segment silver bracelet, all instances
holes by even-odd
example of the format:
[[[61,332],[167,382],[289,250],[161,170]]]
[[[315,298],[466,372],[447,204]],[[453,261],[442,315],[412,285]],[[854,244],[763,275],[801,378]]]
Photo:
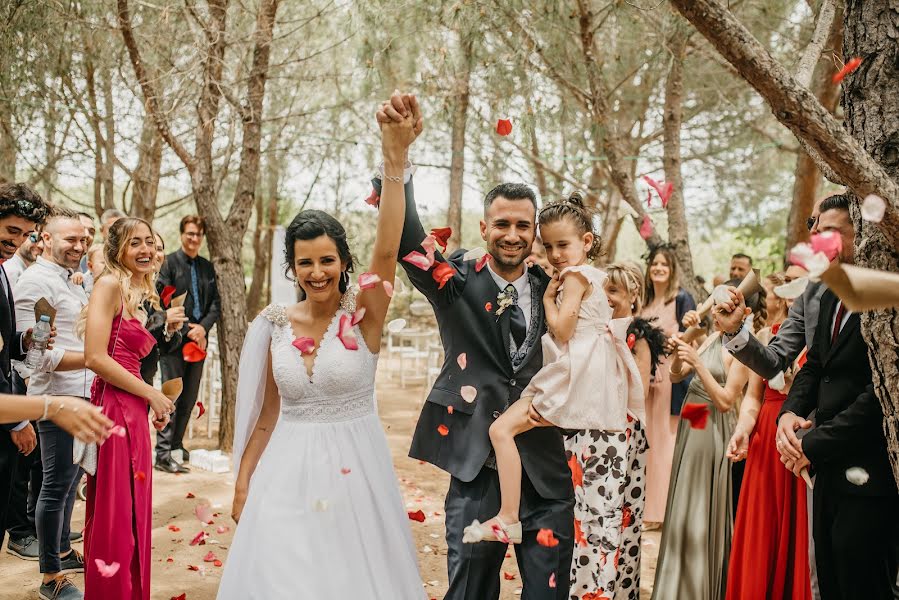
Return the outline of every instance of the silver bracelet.
[[[385,173],[383,177],[385,180],[401,184],[405,181],[403,176],[392,176]]]

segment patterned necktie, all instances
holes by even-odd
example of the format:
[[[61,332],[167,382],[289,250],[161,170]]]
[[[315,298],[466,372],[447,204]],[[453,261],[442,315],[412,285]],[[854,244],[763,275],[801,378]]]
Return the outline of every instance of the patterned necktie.
[[[516,350],[521,347],[526,337],[527,329],[527,324],[522,310],[518,305],[518,293],[516,289],[512,284],[508,284],[504,291],[512,297],[513,303],[508,308],[510,315],[510,329]]]
[[[191,292],[193,299],[192,314],[195,322],[199,322],[202,316],[200,304],[200,298],[198,284],[198,279],[196,263],[196,258],[190,262],[191,288]]]

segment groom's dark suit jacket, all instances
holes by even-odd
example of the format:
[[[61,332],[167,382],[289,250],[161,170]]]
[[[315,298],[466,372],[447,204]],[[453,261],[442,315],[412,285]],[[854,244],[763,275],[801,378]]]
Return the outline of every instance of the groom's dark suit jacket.
[[[820,485],[831,491],[852,495],[871,496],[896,495],[897,491],[888,456],[883,428],[883,415],[881,405],[874,393],[867,346],[861,333],[859,313],[851,314],[834,343],[830,344],[838,298],[829,290],[822,295],[814,340],[809,350],[807,361],[797,374],[781,412],[792,412],[804,418],[816,407],[816,426],[803,438],[802,447],[817,475],[816,488]],[[871,476],[866,485],[855,485],[846,480],[846,470],[852,467],[861,467]]]
[[[0,339],[2,339],[2,349],[0,349],[0,393],[12,394],[23,392],[14,384],[14,376],[10,360],[24,360],[25,355],[21,350],[23,332],[16,332],[15,304],[11,290],[11,286],[4,270],[0,266],[0,275],[3,279],[3,284],[0,284]],[[10,430],[19,423],[1,425],[1,429]],[[7,293],[2,293],[4,285]]]
[[[492,449],[488,433],[489,427],[506,408],[516,401],[533,376],[542,366],[541,337],[546,330],[541,299],[550,278],[537,266],[529,270],[533,309],[528,335],[531,344],[517,369],[513,365],[509,350],[509,310],[497,316],[499,288],[486,267],[476,273],[475,260],[463,261],[464,250],[458,250],[446,258],[438,253],[436,261],[449,263],[457,273],[440,290],[432,274],[404,261],[400,262],[413,284],[428,300],[434,309],[445,353],[444,363],[423,407],[414,435],[409,456],[437,465],[465,483],[472,481],[484,466]],[[561,433],[556,427],[541,427],[517,436],[516,440],[524,469],[538,494],[545,498],[565,498],[572,495],[572,484]],[[405,221],[399,254],[400,259],[415,250],[423,253],[421,243],[426,236],[418,216],[411,181],[405,185],[406,205]],[[468,404],[459,393],[463,385],[477,388],[477,397]],[[464,371],[458,365],[457,356],[466,353],[467,366]],[[444,437],[438,431],[439,425],[445,425],[449,431]],[[376,188],[380,193],[380,182],[376,181]]]

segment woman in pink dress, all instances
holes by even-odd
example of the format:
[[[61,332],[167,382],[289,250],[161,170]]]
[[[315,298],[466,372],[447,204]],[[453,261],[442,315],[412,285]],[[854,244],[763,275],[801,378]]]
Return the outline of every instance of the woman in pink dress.
[[[116,426],[111,436],[99,447],[96,474],[88,477],[85,541],[86,566],[85,579],[85,598],[89,600],[149,600],[152,515],[151,489],[152,479],[150,437],[147,409],[148,403],[154,414],[154,426],[161,430],[174,406],[166,396],[143,381],[140,375],[140,360],[150,352],[156,341],[144,326],[142,304],[146,299],[158,307],[158,299],[153,282],[153,262],[155,254],[155,241],[151,225],[142,219],[124,218],[115,222],[110,228],[104,248],[106,267],[94,286],[87,310],[85,337],[86,366],[97,374],[90,398]]]
[[[648,531],[658,529],[664,520],[672,462],[681,406],[690,380],[672,385],[668,368],[668,358],[661,356],[658,369],[652,379],[646,402],[646,434],[649,446],[646,456],[646,477],[644,519],[644,530]],[[697,307],[690,293],[679,287],[678,264],[672,249],[667,246],[658,246],[650,252],[645,280],[645,304],[640,316],[659,328],[669,337],[685,329],[681,323],[684,313]]]

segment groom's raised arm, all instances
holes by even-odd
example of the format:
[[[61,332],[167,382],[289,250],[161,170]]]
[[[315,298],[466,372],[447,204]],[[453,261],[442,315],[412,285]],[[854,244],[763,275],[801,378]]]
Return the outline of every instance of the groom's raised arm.
[[[451,301],[461,288],[461,278],[457,270],[458,264],[452,265],[456,272],[452,278],[441,287],[434,278],[432,271],[447,260],[439,251],[435,251],[435,263],[429,270],[424,270],[402,259],[413,251],[426,254],[421,245],[427,235],[424,230],[415,203],[412,179],[412,174],[407,172],[404,186],[405,198],[405,217],[398,255],[398,262],[402,266],[414,287],[422,293],[432,303],[445,303]],[[377,177],[371,181],[379,197],[381,192],[381,179]]]

